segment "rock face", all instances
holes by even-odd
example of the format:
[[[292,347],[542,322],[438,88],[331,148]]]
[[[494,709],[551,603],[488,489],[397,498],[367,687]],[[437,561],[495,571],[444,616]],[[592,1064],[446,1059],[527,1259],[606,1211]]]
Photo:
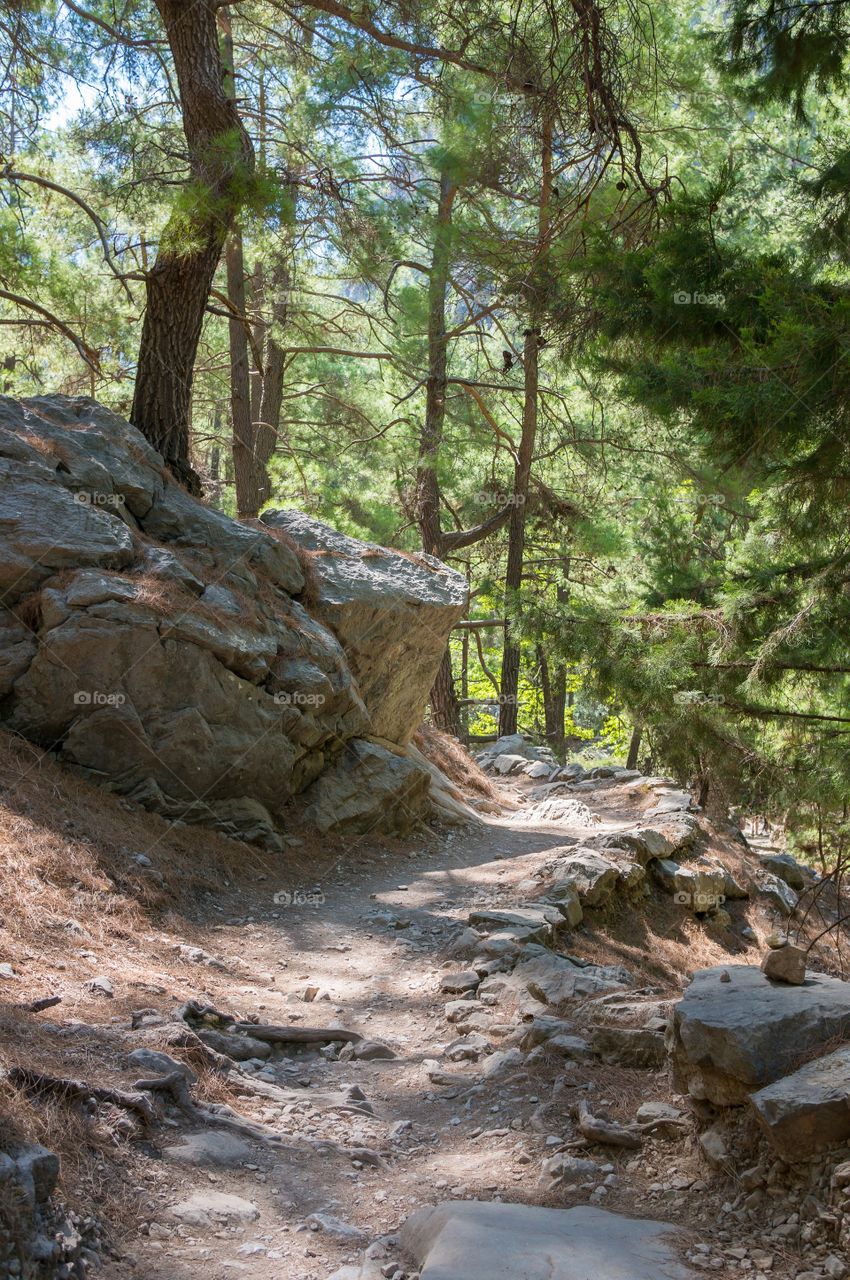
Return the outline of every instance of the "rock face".
[[[51,750],[82,775],[166,815],[217,826],[230,835],[277,847],[280,808],[331,767],[336,796],[351,777],[351,759],[359,762],[361,783],[375,786],[385,800],[407,776],[407,804],[422,809],[427,788],[417,768],[358,740],[376,734],[403,744],[418,721],[449,629],[465,605],[464,580],[437,561],[400,555],[348,539],[297,513],[279,513],[275,527],[255,527],[210,510],[183,491],[139,432],[95,401],[54,396],[21,401],[0,397],[0,724]],[[320,585],[315,617],[306,608],[304,558]],[[397,827],[397,812],[390,804],[387,824]],[[324,814],[323,792],[310,800]]]
[[[845,1142],[850,1136],[850,1046],[846,1046],[807,1064],[792,1074],[754,1093],[749,1100],[758,1118],[780,1156],[790,1163],[804,1160],[834,1144]]]
[[[721,1105],[736,1105],[747,1101],[751,1093],[793,1071],[803,1053],[850,1033],[850,983],[820,974],[810,974],[801,986],[774,983],[755,966],[733,966],[700,970],[674,1011],[669,1047],[673,1086],[680,1092]],[[730,981],[720,981],[724,973]]]
[[[337,830],[360,834],[377,829],[401,834],[410,829],[426,812],[430,779],[428,773],[406,757],[369,741],[355,740],[346,745],[333,763],[305,793],[305,818],[323,831]]]
[[[333,632],[342,646],[370,716],[373,734],[405,746],[421,721],[422,711],[444,652],[448,633],[465,611],[469,592],[464,578],[438,560],[425,554],[409,555],[352,539],[295,510],[265,511],[262,522],[284,532],[308,553],[312,573],[316,616]]]
[[[38,1145],[11,1148],[8,1152],[0,1152],[0,1275],[19,1280],[53,1280],[58,1275],[81,1275],[86,1253],[96,1256],[99,1245],[93,1220],[82,1230],[76,1215],[64,1212],[52,1199],[59,1175],[59,1159],[54,1153]]]
[[[410,1216],[399,1233],[402,1247],[415,1258],[422,1280],[556,1280],[586,1280],[589,1276],[610,1280],[685,1280],[697,1274],[679,1263],[668,1238],[674,1228],[664,1223],[631,1219],[593,1207],[579,1206],[567,1210],[494,1202],[457,1201],[426,1208]]]

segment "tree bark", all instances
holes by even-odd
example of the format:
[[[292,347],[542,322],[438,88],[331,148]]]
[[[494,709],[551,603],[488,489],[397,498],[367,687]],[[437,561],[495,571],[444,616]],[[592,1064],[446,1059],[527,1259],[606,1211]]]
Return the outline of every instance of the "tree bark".
[[[626,769],[636,769],[638,758],[641,745],[642,733],[642,728],[639,726],[635,726],[632,733],[629,746],[626,764]]]
[[[442,553],[441,498],[437,467],[444,426],[447,368],[447,345],[445,311],[451,252],[452,210],[457,188],[447,172],[443,171],[440,176],[439,198],[429,281],[428,333],[428,370],[425,417],[421,433],[417,466],[416,507],[421,541],[424,552],[437,556]],[[460,734],[459,710],[454,689],[450,649],[447,644],[430,696],[431,718],[436,727],[455,736]]]
[[[538,644],[538,655],[544,710],[544,730],[547,743],[556,752],[563,750],[565,741],[564,722],[566,703],[566,668],[563,663],[557,663],[553,673],[550,668],[547,655],[543,646]]]
[[[506,609],[509,615],[518,611],[525,547],[526,509],[537,430],[541,299],[532,282],[529,304],[530,323],[524,334],[523,364],[524,368],[524,394],[521,439],[515,466],[513,501],[510,515],[505,583]],[[500,736],[516,733],[518,718],[518,697],[520,666],[520,647],[508,624],[505,629],[505,643],[502,662],[499,731]],[[553,127],[551,114],[547,112],[542,120],[541,161],[541,186],[538,213],[538,236],[532,271],[540,272],[548,248],[550,236],[550,204],[552,192],[552,153]]]
[[[156,260],[146,280],[146,308],[139,353],[131,420],[163,457],[175,476],[196,494],[201,484],[189,461],[189,424],[194,365],[210,288],[254,161],[252,145],[228,88],[218,38],[215,0],[155,0],[168,40],[176,72],[184,132],[188,148],[189,180],[162,233]]]
[[[254,459],[254,430],[251,412],[250,375],[247,332],[245,327],[246,309],[246,293],[243,243],[241,229],[236,227],[228,240],[226,255],[228,298],[238,314],[232,315],[228,321],[230,365],[230,387],[232,447],[236,495],[237,516],[242,519],[258,517],[259,509]]]

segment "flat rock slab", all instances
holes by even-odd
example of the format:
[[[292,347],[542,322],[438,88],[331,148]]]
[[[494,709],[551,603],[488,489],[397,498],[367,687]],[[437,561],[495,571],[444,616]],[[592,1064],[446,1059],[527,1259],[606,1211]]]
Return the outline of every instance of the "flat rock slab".
[[[687,1280],[697,1274],[679,1262],[669,1240],[674,1228],[667,1224],[626,1218],[597,1208],[581,1206],[565,1210],[495,1202],[451,1201],[417,1212],[406,1221],[400,1233],[402,1247],[412,1255],[421,1270],[421,1280]]]
[[[797,1071],[754,1093],[750,1100],[759,1120],[780,1156],[789,1163],[806,1160],[834,1144],[846,1141],[850,1136],[850,1046],[846,1046],[809,1063]]]
[[[172,1215],[187,1224],[202,1227],[209,1227],[221,1223],[247,1223],[259,1218],[260,1212],[256,1205],[236,1195],[214,1191],[204,1191],[195,1193],[186,1200],[171,1206],[170,1211]]]
[[[215,1165],[228,1167],[235,1166],[252,1159],[253,1153],[249,1144],[234,1134],[224,1132],[202,1131],[188,1134],[179,1143],[165,1147],[162,1153],[166,1159],[187,1164],[200,1166]]]
[[[672,1080],[676,1090],[723,1105],[737,1105],[747,1101],[750,1094],[795,1070],[802,1053],[850,1034],[850,982],[819,974],[809,974],[803,984],[795,986],[773,982],[754,966],[720,966],[698,971],[674,1012],[671,1049]],[[730,981],[720,981],[725,972]]]

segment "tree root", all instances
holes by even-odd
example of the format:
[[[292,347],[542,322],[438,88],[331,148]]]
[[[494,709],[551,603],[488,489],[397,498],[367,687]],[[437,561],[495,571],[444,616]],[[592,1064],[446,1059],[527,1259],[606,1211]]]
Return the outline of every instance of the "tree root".
[[[141,1092],[129,1092],[115,1088],[91,1085],[83,1080],[55,1077],[24,1067],[16,1066],[7,1070],[6,1077],[13,1085],[34,1093],[55,1093],[67,1099],[85,1101],[92,1099],[98,1102],[109,1103],[135,1112],[140,1115],[147,1126],[156,1120],[155,1110],[150,1100]]]

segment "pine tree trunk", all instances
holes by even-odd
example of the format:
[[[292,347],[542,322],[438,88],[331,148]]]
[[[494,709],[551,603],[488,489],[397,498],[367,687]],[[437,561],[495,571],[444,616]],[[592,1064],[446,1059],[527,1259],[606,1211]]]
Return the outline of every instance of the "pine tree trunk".
[[[506,613],[516,612],[518,595],[522,580],[525,539],[526,511],[531,465],[536,437],[538,408],[538,371],[539,329],[532,328],[525,331],[524,352],[524,402],[521,440],[516,463],[512,507],[509,525],[507,559],[505,579]],[[505,629],[505,644],[502,661],[499,727],[500,736],[517,733],[520,644],[512,635],[510,623]]]
[[[248,349],[248,337],[245,325],[246,309],[246,294],[243,243],[240,228],[235,228],[228,242],[226,254],[228,297],[239,316],[232,315],[228,321],[230,362],[232,450],[236,493],[237,516],[242,519],[256,518],[259,512],[259,496],[254,457],[254,430],[251,413],[250,372]]]
[[[566,667],[561,663],[557,664],[553,673],[550,669],[547,656],[542,645],[538,645],[538,653],[544,709],[544,717],[545,735],[547,743],[555,752],[562,751],[565,743],[564,722],[566,703]]]
[[[416,509],[423,551],[439,557],[442,550],[440,490],[437,466],[444,425],[447,367],[447,349],[445,309],[451,250],[451,218],[456,186],[444,171],[441,175],[437,218],[429,279],[428,342],[429,367],[426,388],[426,410],[420,441],[417,471]],[[431,719],[436,727],[455,736],[460,732],[459,711],[453,683],[450,650],[447,646],[430,694]]]
[[[636,769],[638,758],[641,745],[642,733],[641,727],[635,726],[632,733],[629,746],[626,764],[626,769]]]
[[[523,355],[524,375],[524,394],[521,439],[516,462],[513,497],[509,526],[505,589],[506,615],[517,612],[523,573],[527,504],[531,468],[536,440],[538,413],[539,351],[541,305],[532,285],[529,302],[530,326],[525,330]],[[499,736],[516,733],[518,720],[518,698],[520,667],[520,647],[509,623],[506,627],[502,666],[499,725]],[[548,249],[550,234],[550,203],[552,192],[552,117],[547,113],[542,123],[541,164],[541,186],[538,213],[538,232],[534,268],[539,271]]]
[[[189,423],[194,365],[210,288],[253,161],[253,149],[225,81],[225,70],[219,46],[215,0],[155,0],[168,40],[176,73],[190,167],[185,197],[171,215],[162,234],[155,263],[147,276],[145,317],[142,330],[131,420],[162,455],[175,476],[196,494],[201,486],[189,460]]]

